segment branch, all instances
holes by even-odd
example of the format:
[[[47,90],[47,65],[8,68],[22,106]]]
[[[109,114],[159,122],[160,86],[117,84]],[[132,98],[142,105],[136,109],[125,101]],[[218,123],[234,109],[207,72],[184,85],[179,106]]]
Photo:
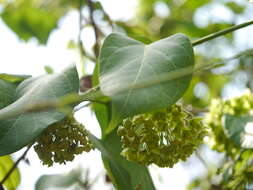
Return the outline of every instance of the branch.
[[[89,106],[93,103],[95,103],[103,105],[108,105],[108,102],[96,100],[95,100],[91,102],[89,102],[86,104],[79,106],[78,106],[74,108],[74,112],[80,111],[82,109]]]
[[[86,91],[81,95],[77,93],[73,94],[69,94],[62,97],[56,100],[55,99],[49,100],[45,102],[41,102],[30,105],[25,106],[14,110],[10,112],[8,109],[4,109],[0,110],[0,120],[14,117],[22,113],[29,112],[33,112],[46,110],[51,109],[60,109],[65,108],[69,105],[79,103],[86,101],[97,103],[105,104],[107,103],[99,100],[101,98],[107,97],[101,92],[100,86],[96,86]],[[224,66],[223,62],[239,58],[242,56],[253,55],[252,49],[244,51],[222,61],[207,64],[205,63],[196,65],[193,69],[193,66],[171,71],[169,73],[165,73],[147,78],[136,83],[134,87],[130,85],[125,85],[120,88],[115,89],[112,85],[113,90],[106,96],[110,96],[119,93],[125,92],[131,89],[133,90],[151,86],[163,82],[167,82],[178,78],[197,73],[198,72],[208,70],[219,67]]]
[[[240,52],[237,54],[230,57],[224,59],[220,61],[211,62],[211,63],[205,65],[207,65],[205,69],[203,70],[208,70],[224,66],[225,64],[225,62],[231,61],[235,59],[238,59],[244,56],[253,56],[253,48],[249,49],[248,49],[244,51]]]
[[[21,160],[25,159],[26,155],[31,147],[33,146],[31,145],[29,145],[26,150],[21,156],[15,163],[8,172],[2,180],[1,179],[0,185],[5,183],[5,181],[9,178],[12,173],[16,168],[20,162]]]
[[[83,43],[81,39],[82,23],[83,18],[82,9],[82,0],[79,0],[79,11],[78,9],[79,13],[79,28],[78,39],[78,43],[81,56],[85,56],[85,51],[83,47]]]
[[[51,109],[57,109],[66,108],[66,106],[86,101],[98,103],[97,100],[103,97],[107,97],[101,92],[99,85],[88,90],[84,93],[80,95],[79,93],[65,95],[56,100],[55,99],[49,100],[45,102],[41,102],[30,105],[25,106],[15,110],[11,112],[6,109],[0,110],[0,119],[6,119],[14,117],[22,113],[29,112],[33,112],[46,110]],[[196,65],[194,69],[193,66],[171,71],[169,73],[165,73],[147,78],[136,83],[134,87],[130,85],[125,85],[120,88],[115,89],[112,85],[111,87],[113,88],[107,96],[111,96],[120,93],[128,91],[130,89],[135,90],[133,89],[138,89],[148,87],[163,82],[167,82],[182,77],[189,75],[194,74],[201,71],[208,70],[219,67],[225,65],[220,62],[215,62],[217,63],[201,64]],[[244,55],[250,55],[249,50],[247,50],[234,56],[224,60],[230,60],[238,58]],[[104,103],[106,102],[98,102],[100,103]]]
[[[99,36],[100,30],[96,24],[95,22],[93,12],[94,14],[94,5],[92,1],[93,0],[86,0],[88,5],[89,10],[90,20],[92,26],[94,30],[95,38],[96,41],[95,42],[94,49],[96,57],[100,56],[99,55]]]
[[[88,189],[94,186],[94,184],[98,181],[99,177],[103,174],[103,172],[99,172],[101,173],[98,173],[92,181],[87,184]]]
[[[93,62],[96,63],[96,58],[95,58],[92,56],[88,54],[89,53],[85,51],[81,37],[81,33],[83,28],[82,22],[84,19],[82,12],[82,0],[79,0],[79,26],[78,41],[78,45],[81,56],[81,57],[85,57],[89,59]]]
[[[233,26],[223,30],[217,32],[212,34],[208,35],[207,36],[193,42],[192,41],[192,46],[196,46],[200,44],[204,43],[211,40],[224,35],[232,32],[237,30],[248,26],[252,24],[253,24],[253,20],[237,25]]]
[[[201,155],[197,149],[195,152],[196,157],[197,157],[200,161],[206,169],[208,172],[209,168],[207,163]]]
[[[63,112],[67,110],[63,108],[69,108],[66,106],[71,105],[85,101],[89,101],[92,102],[97,100],[97,99],[105,97],[100,90],[101,89],[97,86],[92,88],[88,90],[83,94],[74,93],[66,95],[57,99],[51,98],[53,99],[49,99],[46,101],[40,101],[40,102],[29,105],[27,105],[21,106],[16,109],[11,111],[7,109],[1,109],[0,112],[0,120],[4,120],[10,118],[12,118],[18,115],[23,114],[27,112],[33,112],[46,110],[55,109],[60,109],[57,111],[63,111]]]

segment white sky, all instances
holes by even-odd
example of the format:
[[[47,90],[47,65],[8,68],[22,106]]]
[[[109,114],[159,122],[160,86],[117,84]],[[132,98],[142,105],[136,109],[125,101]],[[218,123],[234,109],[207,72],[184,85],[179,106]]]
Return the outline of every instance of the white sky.
[[[0,19],[0,64],[1,68],[0,73],[22,74],[26,74],[35,76],[40,75],[45,73],[44,68],[45,65],[49,65],[57,72],[72,63],[79,60],[77,53],[72,50],[67,50],[67,44],[70,39],[76,39],[78,32],[78,14],[75,12],[70,12],[60,23],[60,28],[51,34],[48,44],[45,46],[39,46],[35,40],[32,40],[28,43],[20,41],[15,34],[6,27]],[[19,189],[27,189],[32,190],[35,182],[40,175],[44,174],[65,172],[70,170],[75,166],[81,166],[85,168],[89,167],[91,171],[91,178],[95,177],[99,172],[103,171],[103,166],[100,157],[100,153],[97,151],[77,157],[73,163],[68,164],[65,166],[56,166],[51,168],[43,167],[32,149],[29,153],[29,159],[31,162],[31,166],[21,163],[22,183]],[[191,173],[186,172],[182,164],[178,164],[172,169],[167,168],[162,169],[152,166],[151,174],[154,176],[155,182],[157,189],[161,190],[171,188],[169,189],[184,190],[186,184],[192,177],[198,175],[197,171],[204,169],[200,167],[193,169]],[[109,13],[113,19],[127,19],[133,16],[137,1],[133,0],[101,0],[107,13]],[[99,128],[94,116],[87,109],[79,113],[80,118],[85,122],[88,129],[95,134],[99,136]],[[84,35],[83,33],[84,43],[90,45],[94,40],[94,36],[88,29]],[[99,182],[94,189],[101,189],[105,190],[110,188],[105,186],[101,177]],[[163,179],[163,184],[157,179],[160,174]],[[15,158],[23,152],[21,151],[16,154]]]

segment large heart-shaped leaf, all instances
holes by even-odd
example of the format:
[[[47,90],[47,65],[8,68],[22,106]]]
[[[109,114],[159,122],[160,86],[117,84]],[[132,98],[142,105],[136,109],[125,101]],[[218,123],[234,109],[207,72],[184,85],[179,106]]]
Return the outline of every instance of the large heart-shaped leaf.
[[[226,134],[237,147],[241,148],[252,149],[253,147],[253,116],[237,116],[226,114],[224,120],[224,129]]]
[[[38,77],[34,78],[30,78],[24,81],[17,87],[16,92],[14,96],[15,100],[12,104],[0,110],[0,118],[2,118],[0,121],[0,155],[5,155],[16,151],[30,143],[46,129],[50,125],[64,118],[65,114],[57,110],[49,110],[37,112],[23,112],[27,106],[36,104],[61,97],[70,93],[77,93],[79,88],[79,81],[77,72],[75,67],[70,67],[59,74],[45,75]],[[11,115],[13,113],[20,113],[15,117],[5,119],[3,116],[7,115]]]
[[[193,49],[190,41],[184,34],[177,34],[162,40],[146,45],[140,42],[119,34],[110,34],[105,40],[101,50],[100,61],[100,85],[102,93],[107,96],[111,97],[112,101],[112,122],[109,127],[108,132],[114,128],[122,119],[127,117],[161,108],[167,107],[175,103],[185,92],[191,80],[194,63],[194,58]],[[188,71],[186,75],[182,76],[180,72],[184,72]]]

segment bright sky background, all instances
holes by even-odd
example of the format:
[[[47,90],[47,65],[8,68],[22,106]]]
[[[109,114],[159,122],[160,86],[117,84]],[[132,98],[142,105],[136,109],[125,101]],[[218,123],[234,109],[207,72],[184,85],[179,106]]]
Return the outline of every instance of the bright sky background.
[[[70,64],[79,61],[78,55],[75,51],[66,49],[69,39],[77,39],[78,29],[78,16],[77,12],[70,12],[65,18],[61,20],[59,29],[54,31],[49,40],[48,44],[45,46],[38,45],[36,41],[32,40],[28,43],[20,41],[16,35],[5,26],[0,19],[0,27],[1,31],[0,36],[0,59],[1,73],[22,74],[37,76],[45,73],[44,68],[45,65],[49,65],[57,72],[58,72]],[[19,189],[23,189],[32,190],[35,182],[40,175],[45,174],[50,174],[66,172],[77,166],[85,168],[90,168],[91,176],[91,180],[102,171],[103,173],[103,166],[100,158],[100,154],[98,151],[94,151],[88,154],[84,154],[76,158],[74,162],[61,166],[58,165],[48,169],[46,166],[42,166],[34,151],[30,150],[28,156],[31,166],[27,166],[24,162],[20,164],[22,176],[22,183]],[[193,176],[197,176],[200,171],[204,169],[201,165],[191,169],[186,172],[182,164],[178,164],[172,169],[167,168],[163,169],[153,166],[151,168],[151,173],[154,177],[154,180],[158,190],[168,189],[184,190],[186,185]],[[101,0],[107,13],[109,13],[113,19],[128,19],[133,16],[137,1],[133,0]],[[95,118],[87,108],[77,114],[78,116],[91,132],[98,136],[100,135],[99,128]],[[84,31],[82,36],[85,44],[91,44],[94,40],[94,36],[90,29]],[[102,177],[100,179],[94,189],[110,189],[110,185],[106,188]],[[22,153],[22,151],[15,154],[15,158]],[[187,166],[187,168],[191,168],[191,166]]]

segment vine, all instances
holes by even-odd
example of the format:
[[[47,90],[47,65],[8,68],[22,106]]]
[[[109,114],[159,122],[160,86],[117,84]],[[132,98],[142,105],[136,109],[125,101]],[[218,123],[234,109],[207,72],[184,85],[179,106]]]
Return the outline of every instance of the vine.
[[[209,116],[205,121],[207,125],[199,118],[188,112],[177,102],[182,96],[189,85],[193,74],[223,66],[225,61],[236,59],[246,55],[252,55],[252,49],[247,50],[221,61],[194,65],[193,47],[225,35],[253,24],[253,20],[210,34],[198,40],[191,42],[188,37],[180,34],[147,45],[143,43],[125,36],[113,34],[106,38],[101,48],[100,45],[103,33],[95,21],[94,14],[96,4],[91,0],[86,0],[89,16],[89,22],[94,30],[95,38],[94,51],[95,57],[89,55],[83,45],[81,37],[83,16],[82,11],[84,2],[78,1],[79,20],[78,44],[80,55],[100,64],[97,73],[93,73],[94,80],[99,80],[101,84],[96,84],[82,94],[79,93],[78,76],[75,68],[68,68],[63,74],[48,76],[44,78],[34,78],[30,81],[29,79],[13,90],[16,100],[11,104],[0,110],[0,122],[11,132],[18,134],[11,126],[12,122],[17,123],[19,118],[28,120],[31,113],[35,117],[40,117],[48,121],[41,123],[33,137],[27,140],[20,139],[22,145],[14,145],[7,151],[7,144],[13,140],[6,138],[6,132],[0,134],[2,148],[0,155],[5,155],[17,151],[21,146],[25,146],[31,142],[35,142],[34,148],[44,165],[51,166],[55,163],[64,164],[68,161],[72,161],[75,155],[90,151],[95,148],[100,150],[109,175],[112,181],[118,189],[154,189],[154,185],[146,168],[147,165],[154,164],[160,167],[172,167],[181,160],[185,161],[203,142],[203,138],[207,136],[214,141],[213,149],[227,154],[235,166],[229,162],[228,166],[223,166],[221,170],[228,172],[228,184],[221,186],[227,189],[245,189],[249,181],[245,181],[248,163],[241,161],[246,157],[246,161],[253,161],[246,147],[238,147],[238,136],[234,135],[233,131],[227,132],[228,128],[226,122],[236,121],[245,129],[245,123],[252,120],[250,113],[253,107],[252,102],[253,98],[251,92],[240,97],[225,101],[215,100],[211,103]],[[102,139],[98,139],[94,136],[75,120],[72,114],[73,107],[82,102],[89,102],[83,106],[92,105],[101,126],[102,134]],[[4,184],[14,170],[25,157],[32,145],[28,147],[1,181],[0,185]],[[52,90],[48,87],[41,87],[45,93],[41,95],[35,94],[40,90],[38,85],[41,81],[56,85],[55,94],[49,94]],[[134,180],[136,174],[129,169],[134,166],[139,169],[138,175],[144,176],[141,182]],[[153,73],[145,67],[145,61],[153,67],[154,60],[158,61]],[[154,96],[148,96],[144,93],[152,94],[160,92],[160,98],[155,100]],[[36,98],[24,100],[24,96],[33,94]],[[198,157],[204,165],[208,169],[204,159],[196,152]],[[151,61],[147,61],[150,51],[154,56]],[[125,79],[134,79],[133,82],[126,83]],[[66,87],[66,92],[61,92],[62,86]],[[122,145],[121,150],[115,148],[115,146]],[[235,167],[241,167],[240,172],[236,171]],[[112,27],[113,23],[105,12]],[[132,100],[136,100],[136,105],[131,104]],[[235,180],[236,176],[241,176],[240,180]],[[138,63],[141,67],[136,67],[134,63]],[[173,56],[166,54],[168,50]],[[135,58],[129,61],[128,57]],[[127,167],[129,163],[134,165]],[[118,154],[122,157],[113,156]],[[11,82],[4,79],[6,83]],[[164,66],[164,62],[169,64]],[[173,64],[173,69],[169,68]],[[121,71],[125,68],[125,73]],[[162,105],[157,105],[158,101]],[[114,144],[110,142],[114,139]]]

